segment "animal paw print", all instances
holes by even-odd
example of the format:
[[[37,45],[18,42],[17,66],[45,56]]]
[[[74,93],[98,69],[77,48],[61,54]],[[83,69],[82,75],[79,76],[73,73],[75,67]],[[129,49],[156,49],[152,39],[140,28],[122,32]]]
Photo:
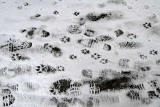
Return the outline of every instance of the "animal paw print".
[[[20,56],[17,52],[16,54],[12,54],[11,58],[12,60],[13,61],[20,60]]]
[[[79,12],[74,12],[74,15],[77,16],[81,13]]]
[[[12,95],[3,96],[3,106],[6,107],[7,107],[13,104],[15,100],[15,97],[11,94]]]
[[[70,55],[69,58],[72,59],[77,59],[77,56],[73,55]]]
[[[86,54],[90,54],[90,50],[86,49],[82,49],[81,52],[86,55]]]
[[[157,81],[155,80],[153,80],[149,82],[149,85],[152,87],[157,87]]]
[[[57,70],[53,67],[48,65],[39,64],[41,65],[36,67],[36,71],[38,71],[38,73],[46,72],[50,73],[48,72],[55,72]]]
[[[151,24],[152,23],[147,22],[143,24],[143,28],[144,27],[147,29],[152,27]]]
[[[79,34],[83,31],[81,30],[79,25],[70,25],[68,28],[68,32],[72,34]]]
[[[91,59],[92,58],[96,60],[101,58],[101,55],[97,54],[99,53],[95,53],[91,55]]]
[[[3,94],[2,97],[3,95],[3,107],[8,107],[14,103],[15,101],[15,97],[14,97],[9,89],[4,89],[2,90]]]
[[[41,64],[40,66],[36,66],[36,71],[38,71],[38,73],[42,73],[44,69],[45,65]]]
[[[12,61],[25,60],[30,59],[27,57],[25,57],[19,54],[20,53],[15,53],[14,55],[13,53],[11,57]]]
[[[136,39],[137,37],[138,36],[132,33],[130,33],[126,36],[130,39]]]
[[[57,66],[56,69],[58,71],[65,71],[65,68],[62,66]]]
[[[65,36],[60,39],[63,43],[65,43],[70,42],[70,38],[66,36]]]
[[[152,55],[158,55],[158,51],[154,50],[151,50],[150,53]]]
[[[160,98],[160,96],[154,91],[148,91],[147,94],[148,92],[148,97],[152,99],[155,98]]]
[[[108,59],[102,59],[101,58],[100,63],[104,64],[108,63]]]

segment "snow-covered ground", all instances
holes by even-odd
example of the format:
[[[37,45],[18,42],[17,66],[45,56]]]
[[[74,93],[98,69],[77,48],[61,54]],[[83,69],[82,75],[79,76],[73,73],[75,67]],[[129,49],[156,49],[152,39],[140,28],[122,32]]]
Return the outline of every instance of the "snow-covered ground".
[[[160,0],[0,0],[0,107],[129,107],[160,107],[160,21]]]

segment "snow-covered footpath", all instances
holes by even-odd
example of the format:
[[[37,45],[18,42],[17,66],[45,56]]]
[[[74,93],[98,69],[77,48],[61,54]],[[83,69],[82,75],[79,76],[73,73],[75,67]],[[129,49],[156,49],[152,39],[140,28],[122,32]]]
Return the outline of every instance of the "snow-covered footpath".
[[[129,107],[160,107],[160,0],[0,0],[0,107]]]

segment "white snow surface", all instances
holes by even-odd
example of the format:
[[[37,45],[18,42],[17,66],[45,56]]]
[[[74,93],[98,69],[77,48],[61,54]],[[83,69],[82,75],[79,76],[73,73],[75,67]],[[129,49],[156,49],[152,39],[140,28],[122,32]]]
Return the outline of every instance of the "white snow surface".
[[[0,0],[0,75],[0,107],[130,107],[160,107],[160,94],[156,89],[160,88],[160,0]],[[126,96],[126,93],[131,89],[111,90],[103,91],[96,95],[89,93],[89,85],[85,84],[80,87],[81,94],[76,96],[69,95],[65,93],[55,95],[49,91],[53,83],[61,79],[71,79],[73,83],[74,81],[81,82],[85,80],[92,80],[97,79],[102,70],[111,69],[111,71],[116,72],[117,75],[123,71],[138,72],[138,75],[146,75],[142,78],[131,81],[135,84],[144,84],[145,89],[142,90],[134,89],[142,94],[142,98],[147,98],[152,101],[148,104],[142,103],[142,99],[138,100],[133,100]],[[107,13],[109,12],[113,13],[113,19],[103,18],[97,21],[92,21],[85,19],[85,24],[80,26],[81,33],[75,34],[68,33],[69,25],[78,25],[80,18],[86,18],[87,14],[92,13],[98,15],[102,13]],[[23,42],[32,42],[32,47],[12,52],[10,52],[7,47],[1,47],[1,46],[6,45],[9,39],[15,40],[16,47]],[[96,43],[90,47],[87,47],[77,42],[77,40],[81,39],[85,40],[94,39],[101,35],[109,35],[113,40],[100,42]],[[38,73],[36,69],[40,64],[49,65],[55,68],[59,66],[64,67],[64,71],[57,71],[49,73],[47,72]],[[43,49],[45,42],[53,46],[61,48],[62,56],[56,58],[50,51]],[[8,88],[15,99],[11,105],[4,106],[4,95],[3,90]],[[67,102],[63,105],[50,100],[54,97],[61,100],[58,102],[63,102],[61,98],[65,97],[74,98],[78,98],[81,100],[74,104],[71,104]],[[140,43],[140,47],[130,48],[120,48],[119,43],[126,41]],[[17,53],[28,58],[27,60],[12,60],[12,55]],[[89,69],[91,72],[92,78],[82,76],[82,70]],[[97,98],[100,102],[100,104],[88,104],[89,97]],[[84,35],[87,28],[95,31],[92,37],[88,37]],[[155,91],[159,98],[149,98],[147,91]],[[37,28],[31,38],[27,37],[27,32],[34,27]],[[128,59],[127,66],[123,67],[119,65],[120,59]],[[136,63],[139,66],[148,66],[150,70],[142,71],[135,67]],[[43,29],[51,34],[47,37],[41,37]],[[123,30],[123,34],[117,37],[115,33],[117,29]],[[61,40],[64,36],[70,38],[70,41],[65,43]],[[16,91],[8,86],[13,85],[18,83],[18,88]],[[107,44],[111,46],[111,50],[104,50],[104,44]],[[100,55],[100,59],[95,59],[92,57],[95,52]],[[83,49],[87,49],[91,52],[85,56],[82,52]],[[153,87],[150,85],[150,81],[155,81],[157,81],[157,86]],[[142,25],[146,23],[150,23],[152,27],[146,28]],[[114,78],[113,74],[108,73],[106,77],[110,79]],[[126,35],[131,34],[136,34],[136,38],[130,38]],[[70,59],[70,55],[75,55],[76,59]],[[108,63],[102,63],[102,59],[107,59]],[[17,67],[22,68],[18,71],[10,70],[18,68]],[[112,97],[117,98],[117,101],[110,100]],[[74,12],[79,12],[79,15],[74,15]],[[40,14],[40,17],[33,17],[37,14]],[[58,11],[58,14],[54,14],[54,11]],[[26,31],[22,33],[22,29],[26,29]],[[83,44],[87,44],[86,40]]]

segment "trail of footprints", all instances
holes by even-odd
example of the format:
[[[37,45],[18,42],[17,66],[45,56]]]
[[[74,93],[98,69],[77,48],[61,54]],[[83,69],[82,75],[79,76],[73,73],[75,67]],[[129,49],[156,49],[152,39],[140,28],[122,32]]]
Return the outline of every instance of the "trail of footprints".
[[[140,61],[134,62],[134,68],[130,70],[130,65],[131,59],[126,57],[122,57],[117,61],[118,67],[121,68],[120,72],[113,69],[105,69],[98,71],[99,73],[98,77],[94,78],[94,74],[93,70],[89,69],[84,69],[80,70],[82,75],[85,79],[79,81],[75,81],[70,78],[60,79],[53,82],[47,90],[53,96],[49,100],[57,105],[57,107],[69,107],[70,103],[72,105],[78,103],[83,106],[87,107],[91,107],[98,106],[102,103],[120,103],[118,96],[102,95],[102,93],[115,92],[122,90],[125,90],[125,97],[132,101],[140,101],[142,104],[147,105],[152,104],[153,99],[160,99],[160,87],[159,80],[155,78],[155,80],[147,80],[147,73],[150,73],[152,70],[152,66],[146,64]],[[68,55],[63,53],[65,53],[62,47],[49,42],[43,42],[41,45],[43,52],[50,54],[55,58],[61,58],[67,55],[71,61],[75,61],[81,57],[89,57],[93,63],[94,62],[99,63],[103,65],[110,63],[112,59],[107,58],[97,52],[92,52],[91,50],[95,45],[99,44],[103,45],[103,51],[106,52],[112,51],[113,46],[110,44],[117,40],[115,39],[126,37],[125,41],[120,41],[117,45],[119,49],[138,49],[144,47],[142,42],[136,41],[139,35],[131,32],[126,33],[123,29],[116,29],[112,32],[115,36],[108,34],[97,34],[96,30],[88,28],[84,30],[83,28],[87,22],[95,23],[102,20],[121,20],[124,16],[123,12],[116,10],[118,11],[112,11],[101,13],[96,13],[92,12],[87,14],[83,17],[80,16],[81,13],[77,11],[73,12],[73,15],[78,18],[77,24],[73,24],[68,26],[66,30],[70,35],[59,36],[57,41],[59,41],[67,46],[67,43],[72,43],[72,36],[80,36],[76,41],[76,45],[84,46],[79,51],[79,55],[71,53]],[[21,29],[20,32],[28,41],[20,40],[11,38],[0,45],[0,51],[7,52],[10,54],[10,58],[12,62],[27,61],[33,60],[30,57],[24,54],[21,54],[21,51],[25,52],[25,51],[33,48],[36,44],[33,42],[29,42],[32,40],[37,40],[37,38],[45,39],[50,38],[54,39],[53,34],[42,27],[30,27],[32,28]],[[26,74],[35,72],[37,74],[45,74],[62,72],[66,72],[67,67],[62,65],[51,65],[42,63],[36,66],[27,66],[29,65],[12,67],[7,66],[0,69],[0,77],[12,78]],[[6,84],[0,81],[0,86],[2,101],[2,106],[7,107],[15,104],[16,98],[12,93],[14,92],[18,92],[19,84]],[[138,60],[147,60],[151,56],[159,56],[159,50],[153,49],[148,51],[148,54],[141,54],[141,53],[137,55]],[[33,82],[24,82],[23,84],[28,90],[34,91],[39,89],[39,85]],[[45,20],[41,14],[38,13],[30,17],[31,20]],[[141,25],[141,27],[147,30],[152,28],[152,22],[146,22]],[[109,0],[108,3],[121,4],[126,5],[123,0]],[[86,91],[90,92],[85,96],[84,92],[80,89],[87,84],[88,88]],[[155,62],[156,66],[160,66],[160,59],[156,59]],[[52,13],[55,15],[59,15],[61,13],[56,10]],[[30,6],[27,2],[22,5],[26,6]],[[155,75],[151,74],[153,77],[160,76],[160,74]],[[19,5],[18,9],[22,9],[24,7]],[[146,88],[146,84],[149,85],[150,88]],[[63,97],[59,97],[58,95],[62,95],[63,93]],[[87,101],[82,98],[87,97]],[[142,83],[136,82],[142,80]],[[10,75],[11,71],[14,74]],[[80,37],[84,36],[85,38]]]

